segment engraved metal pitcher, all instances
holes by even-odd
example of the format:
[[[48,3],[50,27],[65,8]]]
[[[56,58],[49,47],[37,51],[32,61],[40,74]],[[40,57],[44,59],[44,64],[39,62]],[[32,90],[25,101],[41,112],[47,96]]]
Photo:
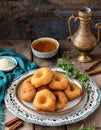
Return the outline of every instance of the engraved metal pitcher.
[[[100,36],[101,22],[97,23],[96,24],[95,26],[98,30],[98,36],[99,37],[95,38],[91,31],[90,27],[90,23],[92,16],[91,9],[87,7],[84,8],[83,7],[80,11],[79,9],[78,15],[77,17],[73,16],[73,15],[69,17],[68,22],[70,37],[67,38],[71,38],[71,40],[73,44],[78,51],[80,51],[80,54],[78,58],[78,61],[83,62],[87,62],[91,61],[91,58],[89,54],[95,47],[97,44],[100,38]],[[73,20],[75,21],[79,19],[80,24],[79,25],[78,30],[72,35],[71,31],[71,27],[70,25],[71,19],[75,19]]]

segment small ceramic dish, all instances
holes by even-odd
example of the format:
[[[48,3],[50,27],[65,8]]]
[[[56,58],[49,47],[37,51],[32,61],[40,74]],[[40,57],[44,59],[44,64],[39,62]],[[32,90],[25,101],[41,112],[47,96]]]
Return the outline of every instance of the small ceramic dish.
[[[8,72],[12,70],[17,66],[17,62],[15,58],[8,56],[0,56],[0,71]]]
[[[52,38],[46,37],[42,37],[44,38],[39,38],[33,41],[31,45],[31,48],[34,55],[40,58],[50,58],[54,56],[58,51],[59,47],[59,42],[56,40]]]

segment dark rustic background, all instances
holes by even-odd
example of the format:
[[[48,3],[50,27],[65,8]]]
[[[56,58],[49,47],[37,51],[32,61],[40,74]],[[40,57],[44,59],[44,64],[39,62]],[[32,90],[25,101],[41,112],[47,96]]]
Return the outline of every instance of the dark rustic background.
[[[69,16],[73,14],[76,16],[77,16],[79,9],[80,9],[85,6],[87,6],[91,8],[92,10],[92,15],[93,15],[91,23],[91,29],[95,34],[96,36],[97,32],[94,27],[95,23],[101,21],[101,0],[0,0],[0,39],[35,39],[39,37],[46,36],[52,37],[58,39],[66,39],[67,36],[69,36],[68,32],[68,28],[67,21]],[[78,22],[74,24],[74,22],[72,22],[73,32],[74,30],[74,33],[77,28],[79,23]]]

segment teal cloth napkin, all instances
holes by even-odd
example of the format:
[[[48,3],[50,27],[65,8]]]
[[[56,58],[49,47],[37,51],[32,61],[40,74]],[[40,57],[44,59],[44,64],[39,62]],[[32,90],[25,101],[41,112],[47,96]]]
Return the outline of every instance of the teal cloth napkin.
[[[4,121],[2,117],[3,117],[3,112],[4,108],[3,110],[4,107],[2,103],[4,98],[5,92],[15,78],[16,78],[22,74],[26,72],[31,70],[36,69],[38,68],[38,64],[37,66],[34,62],[32,62],[17,52],[11,49],[7,48],[3,48],[1,49],[0,50],[0,56],[10,56],[16,59],[17,61],[17,67],[11,71],[9,72],[4,72],[0,71],[0,126],[1,126],[0,130],[1,130],[2,126],[2,122]]]

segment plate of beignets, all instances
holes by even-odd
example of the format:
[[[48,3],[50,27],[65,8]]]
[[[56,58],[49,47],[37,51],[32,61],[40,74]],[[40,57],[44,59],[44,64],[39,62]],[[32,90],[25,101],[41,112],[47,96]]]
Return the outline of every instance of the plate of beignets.
[[[39,124],[42,125],[48,125],[55,126],[65,124],[70,124],[79,121],[79,120],[84,118],[84,115],[86,115],[86,110],[88,110],[86,104],[89,102],[91,107],[93,101],[88,101],[92,99],[90,97],[88,94],[86,87],[82,87],[80,83],[76,80],[71,78],[66,77],[66,75],[64,71],[59,68],[52,68],[44,67],[36,70],[31,71],[24,74],[12,83],[6,94],[5,98],[5,102],[6,104],[8,109],[14,114],[23,120],[33,123]],[[96,89],[93,87],[94,90],[96,93]],[[94,85],[92,85],[92,86],[96,85],[93,83]],[[81,110],[85,109],[84,110],[84,111]]]
[[[86,100],[86,93],[85,88],[81,88],[83,87],[75,80],[75,82],[66,77],[65,74],[58,71],[54,71],[48,68],[48,67],[44,67],[39,69],[38,70],[28,77],[24,78],[23,81],[19,82],[19,83],[16,88],[16,96],[18,104],[22,105],[26,108],[24,109],[30,109],[39,113],[46,114],[44,113],[50,114],[54,114],[52,113],[58,114],[56,113],[60,114],[64,112],[65,113],[66,111],[66,113],[76,109],[79,105],[81,105],[84,100],[85,98]]]

